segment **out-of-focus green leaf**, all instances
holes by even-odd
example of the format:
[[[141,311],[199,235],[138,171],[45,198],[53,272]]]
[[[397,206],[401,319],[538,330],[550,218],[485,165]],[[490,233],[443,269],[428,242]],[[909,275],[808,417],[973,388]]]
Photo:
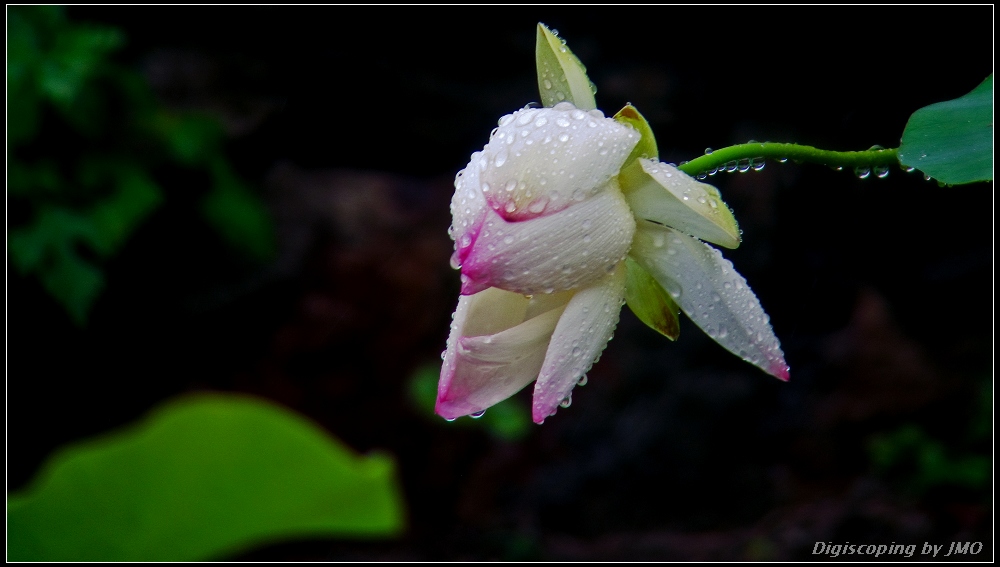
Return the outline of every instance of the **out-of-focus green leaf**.
[[[627,273],[625,299],[629,308],[643,323],[672,340],[676,340],[679,336],[679,318],[680,308],[658,282],[643,268],[630,257],[626,257],[626,264]]]
[[[596,109],[596,102],[594,96],[596,89],[586,74],[586,69],[577,57],[570,51],[565,42],[543,24],[539,22],[536,37],[536,67],[541,101],[544,106],[551,107],[561,102],[569,102],[578,108],[585,110]]]
[[[869,453],[875,466],[885,474],[893,470],[905,472],[905,480],[915,492],[923,492],[935,486],[944,485],[962,486],[971,489],[985,489],[989,484],[991,469],[990,459],[984,455],[949,455],[941,443],[927,436],[922,429],[914,425],[901,428],[895,432],[874,438],[869,445]]]
[[[74,445],[55,453],[26,491],[8,496],[8,561],[194,561],[218,558],[255,546],[290,538],[309,537],[381,538],[399,535],[405,528],[405,511],[393,461],[386,455],[359,456],[295,413],[259,399],[230,395],[206,394],[177,399],[154,411],[147,419],[120,432]]]
[[[276,250],[276,243],[272,221],[263,203],[235,175],[224,160],[218,159],[211,164],[214,186],[202,203],[202,211],[207,221],[231,244],[241,250],[249,256],[258,259],[267,259],[273,256]]]
[[[949,101],[933,104],[916,111],[910,118],[904,130],[898,155],[901,165],[915,168],[944,184],[951,185],[993,180],[993,74],[978,86],[965,96]]]
[[[524,438],[530,431],[532,424],[530,411],[515,398],[508,398],[492,407],[478,419],[463,419],[456,421],[448,426],[478,426],[486,429],[495,438],[508,441],[514,441]],[[440,365],[426,365],[418,369],[409,381],[409,393],[411,401],[420,412],[442,422],[445,420],[433,414],[436,400]]]
[[[222,129],[218,121],[204,116],[179,114],[160,109],[151,118],[151,125],[154,131],[166,144],[175,159],[186,165],[203,165],[219,152],[219,147],[222,136]]]
[[[115,174],[117,178],[118,192],[111,198],[97,203],[90,212],[90,218],[94,225],[95,239],[92,243],[95,251],[104,256],[110,256],[120,249],[138,226],[162,201],[162,192],[144,170],[127,164],[120,164]]]

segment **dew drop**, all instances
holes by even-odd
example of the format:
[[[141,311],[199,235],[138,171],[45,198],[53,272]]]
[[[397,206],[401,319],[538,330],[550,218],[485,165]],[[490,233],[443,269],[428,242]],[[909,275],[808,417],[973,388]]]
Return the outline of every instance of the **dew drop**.
[[[550,80],[546,79],[544,80],[543,81],[543,85],[546,90],[547,88],[547,90],[552,88],[552,84]]]
[[[560,402],[559,406],[562,408],[567,408],[571,406],[572,402],[572,395],[570,394],[564,399]]]
[[[509,245],[513,243],[514,241],[514,237],[510,235],[508,235],[503,238],[504,243]]]
[[[751,160],[751,165],[754,171],[761,171],[765,166],[765,159],[762,157],[756,157]]]
[[[583,374],[579,379],[577,383],[578,386],[584,386],[588,383],[588,378],[587,374]]]
[[[876,166],[874,169],[875,176],[881,179],[882,178],[886,178],[889,174],[889,166]]]
[[[737,168],[740,173],[744,173],[748,171],[751,167],[751,162],[749,158],[744,158],[740,160],[737,165]]]
[[[709,155],[713,153],[713,149],[710,147],[706,147],[704,153],[707,155]]]
[[[484,416],[485,414],[485,410],[481,410],[481,411],[473,413],[472,413],[468,416],[472,418],[473,419],[478,419]]]
[[[855,175],[860,179],[865,179],[869,177],[871,173],[870,167],[865,166],[859,166],[854,169]]]
[[[505,204],[504,210],[509,213],[513,213],[516,209],[517,207],[514,201],[510,201]]]
[[[454,422],[455,420],[455,418],[445,418],[446,421],[450,422]]]

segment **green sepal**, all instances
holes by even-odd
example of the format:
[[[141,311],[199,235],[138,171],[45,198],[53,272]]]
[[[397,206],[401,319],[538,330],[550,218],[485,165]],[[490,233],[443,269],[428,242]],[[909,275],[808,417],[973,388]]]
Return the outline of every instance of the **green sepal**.
[[[630,257],[626,257],[626,284],[625,299],[628,306],[637,317],[646,325],[672,340],[676,340],[679,336],[679,317],[680,309],[667,292],[646,270]]]
[[[905,167],[913,167],[944,184],[951,185],[993,180],[993,75],[991,74],[978,86],[966,95],[953,100],[932,104],[913,113],[904,130],[898,154],[899,163]]]
[[[588,110],[597,108],[594,96],[595,88],[587,76],[585,67],[569,49],[566,44],[543,24],[539,23],[537,28],[536,45],[536,65],[539,89],[542,103],[545,107],[551,107],[561,102],[570,102],[579,109]]]
[[[642,115],[631,105],[627,105],[612,117],[620,123],[628,125],[637,130],[641,136],[639,141],[625,161],[625,165],[636,159],[641,158],[658,159],[658,150],[654,134],[648,123]]]

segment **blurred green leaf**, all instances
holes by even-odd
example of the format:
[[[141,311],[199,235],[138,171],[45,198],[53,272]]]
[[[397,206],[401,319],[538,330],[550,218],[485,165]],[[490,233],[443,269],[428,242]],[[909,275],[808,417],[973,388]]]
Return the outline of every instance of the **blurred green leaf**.
[[[384,454],[360,457],[298,414],[263,400],[235,395],[201,394],[172,401],[156,410],[143,421],[114,434],[86,441],[56,452],[26,491],[8,496],[8,561],[197,561],[223,557],[253,546],[297,537],[327,537],[378,538],[396,536],[404,530],[404,507],[393,460]]]
[[[216,159],[211,163],[211,168],[214,185],[202,203],[202,211],[206,219],[229,243],[249,256],[261,260],[272,258],[276,250],[276,243],[273,226],[268,212],[262,201],[242,183],[224,160]]]
[[[162,109],[153,112],[151,119],[152,129],[166,144],[173,157],[182,164],[193,166],[205,164],[218,154],[223,133],[222,128],[218,121],[205,116],[190,114],[180,114]]]
[[[563,101],[571,103],[578,108],[585,110],[596,109],[596,102],[594,96],[596,88],[586,75],[586,69],[580,61],[557,35],[540,22],[537,27],[536,42],[536,69],[541,101],[545,107],[551,107]]]
[[[514,441],[524,438],[531,431],[532,421],[528,409],[515,398],[509,398],[493,406],[478,419],[460,419],[448,426],[472,426],[485,428],[491,436],[501,440]],[[409,394],[411,402],[422,413],[439,422],[446,423],[444,419],[434,413],[440,368],[438,365],[426,365],[417,369],[409,381]]]
[[[145,171],[128,163],[118,164],[114,174],[116,178],[117,191],[111,198],[98,202],[90,212],[90,219],[94,226],[95,239],[92,244],[96,252],[106,257],[116,253],[124,244],[132,233],[147,216],[158,207],[163,198],[161,190]]]
[[[901,428],[895,432],[875,437],[869,445],[869,453],[875,466],[884,473],[905,471],[905,480],[915,492],[923,492],[932,487],[940,485],[952,485],[975,489],[985,489],[989,484],[992,466],[989,458],[982,455],[949,455],[941,443],[927,436],[922,429],[914,425],[909,425]]]
[[[951,185],[993,180],[993,74],[965,96],[949,101],[933,104],[916,111],[910,118],[904,130],[898,154],[900,163],[907,167],[913,167],[944,184]]]

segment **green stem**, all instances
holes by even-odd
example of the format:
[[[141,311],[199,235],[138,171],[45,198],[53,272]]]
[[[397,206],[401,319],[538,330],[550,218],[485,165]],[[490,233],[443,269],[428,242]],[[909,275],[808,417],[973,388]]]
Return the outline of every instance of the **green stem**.
[[[787,143],[762,143],[752,142],[732,146],[713,151],[679,166],[680,170],[693,176],[717,170],[743,168],[762,163],[761,158],[768,158],[782,161],[789,159],[799,162],[821,164],[836,168],[844,168],[868,170],[899,164],[896,149],[872,149],[865,151],[856,151],[842,152],[818,149],[814,147]]]

